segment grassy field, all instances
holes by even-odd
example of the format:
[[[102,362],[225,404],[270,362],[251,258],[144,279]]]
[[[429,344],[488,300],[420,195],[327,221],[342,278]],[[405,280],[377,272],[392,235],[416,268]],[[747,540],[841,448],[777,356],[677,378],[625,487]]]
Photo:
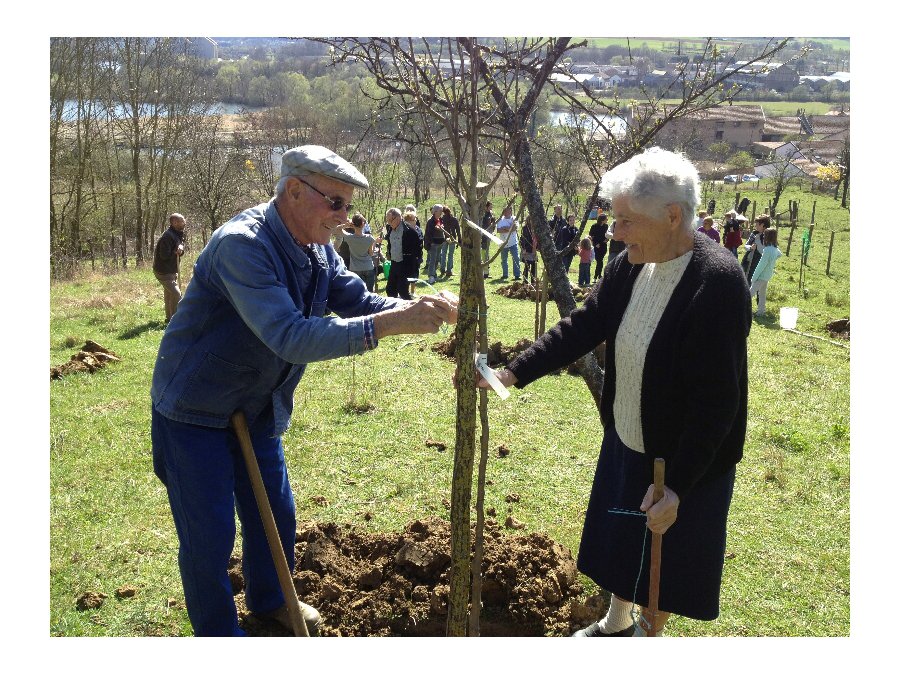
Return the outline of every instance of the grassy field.
[[[761,106],[767,116],[795,116],[798,108],[802,108],[806,110],[807,115],[820,115],[827,114],[836,104],[824,102],[762,101],[734,101],[733,105],[752,106]],[[673,104],[680,103],[680,99],[662,99],[661,103]]]
[[[712,623],[673,617],[667,635],[847,636],[850,629],[850,467],[849,446],[850,350],[778,329],[779,307],[800,307],[798,330],[827,338],[826,321],[849,315],[849,216],[827,197],[795,192],[783,197],[801,199],[801,220],[808,219],[813,198],[817,200],[817,224],[804,291],[798,288],[799,241],[779,264],[769,288],[769,316],[755,321],[749,340],[750,416],[744,460],[740,465],[732,510],[720,618]],[[123,360],[93,375],[72,375],[50,384],[50,611],[48,631],[51,636],[190,635],[176,561],[177,543],[164,489],[152,473],[149,430],[151,373],[162,330],[162,296],[150,270],[133,270],[50,285],[50,365],[62,364],[86,338],[117,351]],[[369,354],[312,365],[297,391],[293,423],[283,440],[300,520],[349,522],[370,530],[397,531],[414,518],[449,515],[441,501],[449,495],[453,455],[424,446],[430,438],[454,445],[455,397],[450,381],[453,365],[428,348],[446,334],[389,338]],[[544,531],[576,553],[602,431],[591,397],[581,379],[562,374],[545,378],[503,402],[491,396],[491,448],[506,444],[511,454],[501,459],[492,451],[486,501],[503,519],[509,511],[531,531]],[[507,344],[532,335],[533,304],[490,294],[490,338]],[[78,612],[75,599],[86,590],[109,596],[99,609]],[[836,238],[830,277],[825,275],[828,229],[842,230]],[[708,195],[717,197],[719,215],[734,192],[730,185]],[[373,407],[363,415],[347,408],[351,395]],[[118,599],[115,590],[126,585],[139,589],[132,599]],[[503,497],[517,491],[522,501],[509,505]],[[499,263],[488,289],[498,288]],[[551,304],[547,321],[551,324],[559,317]],[[438,285],[458,291],[455,281]],[[312,501],[324,495],[327,507]]]

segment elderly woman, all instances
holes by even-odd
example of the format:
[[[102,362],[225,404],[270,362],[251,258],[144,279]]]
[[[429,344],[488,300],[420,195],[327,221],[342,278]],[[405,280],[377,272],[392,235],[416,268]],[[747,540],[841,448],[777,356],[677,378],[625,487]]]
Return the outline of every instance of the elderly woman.
[[[570,363],[606,342],[606,368],[600,411],[604,433],[578,554],[578,569],[612,594],[608,615],[575,636],[642,636],[649,625],[646,608],[636,625],[632,618],[633,602],[647,608],[650,546],[647,532],[664,533],[657,630],[661,630],[671,612],[703,621],[718,617],[727,517],[738,463],[742,456],[747,416],[747,378],[746,341],[751,323],[750,302],[746,279],[733,255],[694,229],[694,207],[700,200],[699,178],[695,167],[681,155],[653,148],[607,172],[602,179],[603,196],[610,197],[616,222],[614,238],[624,243],[627,253],[612,260],[585,302],[496,375],[507,386],[521,387]],[[653,505],[652,464],[657,456],[666,460],[664,497]],[[725,409],[710,415],[708,400],[720,401]],[[646,521],[620,511],[646,511]]]

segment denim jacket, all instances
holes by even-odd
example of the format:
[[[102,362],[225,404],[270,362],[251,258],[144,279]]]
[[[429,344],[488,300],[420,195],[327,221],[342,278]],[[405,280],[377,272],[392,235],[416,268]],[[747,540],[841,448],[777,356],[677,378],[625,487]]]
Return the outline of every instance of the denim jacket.
[[[292,238],[272,201],[244,211],[216,230],[198,258],[190,284],[162,338],[152,380],[151,399],[158,412],[172,420],[218,428],[228,427],[231,414],[241,408],[250,424],[271,404],[276,435],[287,430],[293,406],[293,394],[307,363],[360,353],[365,350],[363,317],[405,303],[369,293],[361,279],[348,271],[331,245],[317,247],[328,264],[316,273],[308,257]],[[329,309],[338,316],[324,316]]]

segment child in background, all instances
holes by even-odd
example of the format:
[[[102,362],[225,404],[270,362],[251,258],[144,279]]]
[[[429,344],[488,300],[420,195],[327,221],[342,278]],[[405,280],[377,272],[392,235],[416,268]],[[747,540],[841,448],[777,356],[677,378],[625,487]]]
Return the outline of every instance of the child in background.
[[[591,264],[594,260],[594,252],[591,238],[589,236],[583,238],[580,243],[579,248],[580,263],[579,266],[579,276],[578,285],[583,288],[590,286],[590,276]]]
[[[761,257],[752,275],[750,289],[751,301],[756,294],[758,301],[756,316],[764,316],[767,286],[774,273],[775,263],[783,255],[777,247],[777,228],[770,227],[763,232],[763,242],[764,246]]]
[[[717,243],[720,243],[720,236],[718,231],[714,227],[714,220],[711,216],[706,216],[697,231],[706,234],[711,239]]]

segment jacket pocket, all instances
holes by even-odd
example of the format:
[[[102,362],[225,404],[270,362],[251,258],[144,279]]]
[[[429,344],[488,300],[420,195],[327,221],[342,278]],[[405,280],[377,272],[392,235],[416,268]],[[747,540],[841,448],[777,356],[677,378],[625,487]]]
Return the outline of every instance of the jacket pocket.
[[[208,352],[205,357],[187,380],[177,404],[182,411],[228,417],[239,408],[242,401],[252,398],[252,390],[260,375],[259,371],[249,366],[234,364]]]

